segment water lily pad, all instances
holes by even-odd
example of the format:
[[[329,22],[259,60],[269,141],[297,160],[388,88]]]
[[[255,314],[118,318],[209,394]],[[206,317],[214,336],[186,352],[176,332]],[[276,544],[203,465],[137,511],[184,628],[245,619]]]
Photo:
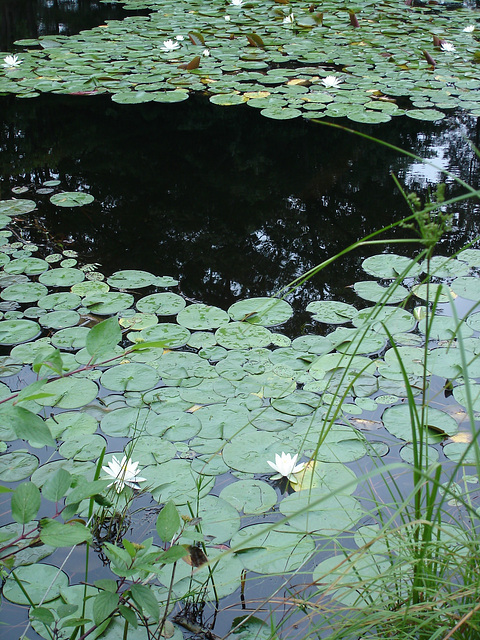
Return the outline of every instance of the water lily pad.
[[[86,435],[90,435],[96,432],[98,425],[97,419],[87,413],[74,411],[68,412],[67,411],[52,415],[46,422],[53,437],[57,439],[63,436],[64,440],[68,438],[66,434],[71,433],[77,436]]]
[[[422,428],[423,434],[416,433],[417,440],[421,435],[424,441],[431,443],[441,442],[448,435],[454,435],[458,430],[458,425],[454,418],[445,412],[434,408],[429,407],[426,413],[427,424],[419,427],[417,423],[412,426],[409,405],[396,405],[386,409],[383,414],[382,418],[385,427],[390,433],[398,438],[409,442],[413,442],[413,436],[412,429]]]
[[[384,287],[375,281],[362,281],[354,283],[354,291],[362,298],[373,302],[377,302],[381,301],[387,304],[396,304],[406,298],[408,294],[408,290],[404,287],[400,285],[391,285],[388,287]]]
[[[352,555],[349,550],[328,558],[316,566],[313,573],[313,579],[321,585],[321,590],[326,592],[336,602],[340,602],[347,606],[364,607],[372,606],[372,602],[382,602],[385,598],[388,602],[393,585],[387,585],[381,577],[389,571],[391,563],[384,555],[377,555],[372,553]],[[392,574],[391,580],[395,585],[395,576]],[[364,586],[368,584],[368,593]]]
[[[480,299],[480,288],[479,281],[478,277],[458,277],[451,283],[451,287],[456,294],[468,300],[472,300],[476,302]]]
[[[207,495],[211,489],[215,481],[215,477],[201,476],[191,470],[190,461],[175,459],[155,466],[151,466],[142,470],[142,474],[146,479],[146,485],[156,501],[163,503],[167,502],[171,500],[178,506],[184,505],[190,502],[194,504],[198,497],[202,497]],[[201,489],[197,483],[200,477],[202,478]],[[175,478],[175,483],[170,482],[172,478]]]
[[[277,502],[278,497],[276,492],[268,483],[258,480],[240,480],[227,485],[221,492],[219,497],[228,502],[239,511],[248,514],[256,515],[269,511]]]
[[[279,525],[273,529],[270,523],[262,523],[248,526],[243,528],[234,535],[231,541],[231,545],[233,549],[243,550],[239,557],[245,568],[256,573],[285,575],[298,569],[310,559],[314,551],[314,544],[312,538],[286,525]]]
[[[67,328],[57,331],[52,337],[52,344],[59,349],[80,349],[85,348],[87,336],[90,330],[86,327],[74,327],[72,328]]]
[[[136,289],[151,286],[155,281],[156,276],[146,271],[134,270],[124,270],[116,272],[107,279],[107,283],[112,287],[120,289]]]
[[[21,303],[28,303],[35,302],[48,293],[47,287],[42,284],[31,282],[25,282],[27,283],[13,284],[8,286],[1,292],[0,296],[3,300],[14,301]]]
[[[131,307],[134,301],[134,298],[132,294],[108,291],[104,293],[90,293],[84,298],[82,302],[89,312],[98,315],[111,315],[122,312]]]
[[[154,421],[149,420],[146,425],[146,431],[152,435],[161,435],[164,440],[172,442],[179,442],[189,440],[199,433],[202,426],[196,411],[194,414],[170,408],[158,414],[158,419]]]
[[[218,438],[226,440],[232,438],[243,431],[249,424],[249,413],[245,406],[241,406],[235,407],[222,404],[219,404],[201,407],[195,414],[201,423],[201,430],[200,437],[210,439],[214,439]]]
[[[136,313],[127,316],[125,315],[119,318],[119,323],[121,327],[137,331],[156,325],[158,323],[158,319],[156,315],[152,314],[142,313]]]
[[[107,444],[106,440],[101,435],[89,434],[76,434],[74,435],[69,433],[63,444],[59,447],[59,454],[68,459],[81,461],[96,460],[100,455],[102,450],[106,448]]]
[[[177,322],[181,325],[191,330],[202,330],[215,329],[229,322],[229,317],[227,313],[218,307],[204,304],[191,304],[179,312],[177,316]]]
[[[215,333],[216,340],[218,344],[228,349],[265,347],[269,345],[272,340],[270,331],[266,328],[259,325],[255,325],[239,322],[233,322],[221,327]]]
[[[5,273],[16,274],[24,273],[28,275],[38,275],[49,269],[49,263],[42,259],[31,257],[25,257],[12,260],[7,264],[5,264],[4,269]]]
[[[235,321],[247,322],[251,324],[257,324],[268,327],[282,324],[290,318],[293,312],[291,305],[284,300],[276,298],[260,297],[255,298],[250,298],[236,302],[228,308],[228,312],[231,318]]]
[[[411,331],[415,327],[416,321],[412,314],[405,310],[399,307],[393,308],[384,306],[380,308],[376,307],[369,307],[361,310],[356,317],[352,321],[355,326],[363,328],[367,326],[373,331],[385,335]]]
[[[38,405],[68,409],[80,408],[87,404],[96,398],[98,391],[97,385],[91,380],[84,378],[78,378],[70,377],[68,378],[62,378],[48,383],[41,389],[46,393],[51,394],[42,398],[37,398]]]
[[[38,299],[37,303],[40,308],[48,310],[73,310],[80,306],[81,300],[80,296],[69,292],[56,292],[58,293],[49,294]]]
[[[363,261],[362,266],[365,271],[371,275],[381,278],[388,279],[412,277],[418,275],[421,271],[421,266],[413,260],[409,258],[395,254],[379,254],[367,258]]]
[[[79,269],[59,267],[45,272],[39,276],[39,282],[47,286],[69,287],[83,281],[85,278],[85,274]]]
[[[136,363],[122,364],[112,367],[103,373],[100,380],[102,385],[108,389],[115,391],[146,391],[154,387],[159,382],[159,376],[156,370],[148,365]]]
[[[5,482],[16,482],[27,478],[35,471],[39,464],[39,461],[37,457],[25,451],[19,451],[17,450],[0,456],[0,481]]]
[[[180,312],[186,305],[185,299],[178,295],[171,292],[162,292],[143,297],[135,304],[138,310],[144,313],[152,313],[161,316],[165,316],[174,315]]]
[[[91,462],[74,461],[65,459],[61,459],[41,465],[32,475],[31,480],[37,487],[41,488],[48,478],[52,477],[59,469],[63,469],[67,471],[78,480],[81,479],[93,480],[95,469],[95,465]]]
[[[39,322],[44,328],[51,329],[61,329],[77,325],[80,319],[80,315],[76,311],[68,310],[60,310],[58,311],[52,311],[44,314],[39,318]]]
[[[232,442],[226,444],[223,451],[223,456],[226,463],[232,468],[238,471],[253,473],[271,473],[271,467],[267,464],[267,460],[275,461],[275,453],[281,453],[282,445],[282,441],[278,434],[266,431],[258,432],[249,430],[236,436]]]
[[[14,320],[6,320],[0,321],[0,344],[7,345],[11,345],[29,341],[37,337],[41,331],[40,327],[37,323],[30,320],[22,319],[16,319]]]
[[[68,576],[53,565],[40,563],[19,567],[15,571],[16,578],[22,583],[23,591],[11,574],[8,576],[3,588],[3,594],[6,599],[17,604],[26,605],[32,602],[38,605],[45,597],[45,602],[51,601],[59,595],[62,589],[68,586]],[[28,593],[29,600],[25,595],[24,591]],[[49,589],[47,594],[47,586]]]
[[[313,318],[319,322],[330,324],[342,324],[351,321],[358,313],[356,308],[349,304],[337,301],[322,301],[314,301],[308,304],[306,310],[313,314]]]
[[[60,192],[62,193],[55,194],[50,197],[50,202],[56,206],[63,207],[76,207],[83,206],[94,201],[94,197],[90,194],[82,192]]]
[[[185,345],[190,336],[190,332],[185,328],[172,323],[161,323],[143,330],[135,334],[131,333],[128,334],[128,339],[137,344],[144,342],[159,342],[166,348],[173,348]]]
[[[196,512],[194,516],[202,518],[202,534],[206,536],[212,543],[217,544],[230,541],[231,537],[240,529],[240,517],[237,510],[228,502],[221,498],[211,495],[207,495],[201,499],[196,507]],[[186,506],[179,510],[183,515],[191,517],[191,514]]]
[[[25,199],[12,199],[10,200],[0,200],[0,213],[5,214],[11,216],[16,216],[21,215],[32,212],[36,208],[36,204],[34,201]]]
[[[302,532],[333,536],[341,535],[355,524],[363,517],[364,511],[357,499],[349,495],[336,495],[330,496],[326,495],[323,489],[307,489],[288,496],[281,501],[279,508],[283,515],[289,517],[288,524],[293,528]],[[304,513],[296,514],[304,509]]]
[[[455,293],[445,284],[439,284],[432,283],[428,284],[419,284],[412,287],[412,293],[417,297],[423,300],[428,300],[432,302],[444,303],[448,302],[456,297]]]

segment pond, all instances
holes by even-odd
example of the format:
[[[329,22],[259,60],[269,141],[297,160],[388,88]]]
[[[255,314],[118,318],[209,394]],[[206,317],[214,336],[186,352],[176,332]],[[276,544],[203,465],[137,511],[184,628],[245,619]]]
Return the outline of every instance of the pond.
[[[213,571],[222,601],[214,634],[227,635],[234,617],[255,611],[254,624],[237,637],[272,637],[258,622],[274,611],[284,637],[305,636],[310,622],[320,615],[313,606],[318,584],[335,578],[339,552],[377,543],[378,523],[400,498],[378,474],[357,489],[357,478],[386,460],[412,462],[415,453],[407,411],[408,388],[417,389],[423,369],[422,289],[393,315],[379,316],[360,341],[350,326],[368,326],[368,311],[378,295],[352,286],[374,277],[385,289],[408,263],[404,284],[410,291],[418,281],[415,264],[401,261],[419,254],[421,243],[397,245],[396,240],[416,237],[409,229],[391,229],[386,246],[366,246],[345,256],[269,308],[274,296],[291,282],[361,238],[410,214],[391,174],[424,201],[442,179],[440,171],[374,141],[318,122],[267,120],[249,106],[216,107],[200,94],[178,104],[116,104],[107,96],[42,95],[32,99],[1,97],[0,213],[14,237],[2,233],[2,356],[2,399],[33,381],[34,360],[42,378],[50,376],[42,360],[64,372],[86,369],[46,384],[52,395],[17,403],[48,426],[57,443],[16,430],[19,413],[3,412],[2,438],[6,443],[0,477],[9,488],[30,477],[42,490],[44,506],[38,517],[55,517],[54,502],[45,484],[56,460],[73,476],[64,492],[77,490],[84,474],[90,479],[104,445],[110,465],[135,440],[132,459],[140,462],[139,474],[150,490],[132,503],[135,514],[124,536],[136,544],[154,534],[156,544],[206,542],[210,557],[234,547],[241,550]],[[473,353],[477,354],[478,255],[474,250],[446,267],[437,263],[435,284],[447,283],[456,297],[455,310],[471,315],[462,331],[447,323],[453,312],[446,289],[438,290],[436,325],[430,334],[427,386],[431,408],[427,422],[428,456],[439,455],[446,472],[464,455],[469,433],[465,384],[446,342],[461,333],[467,355],[472,352],[471,379],[480,378]],[[431,161],[452,174],[446,177],[448,199],[463,192],[454,176],[478,189],[478,159],[468,141],[479,144],[477,118],[454,111],[437,124],[397,118],[381,126],[354,128]],[[79,544],[65,567],[68,577],[46,603],[27,637],[48,637],[41,619],[53,629],[49,616],[67,620],[80,613],[57,609],[82,600],[73,587],[84,580],[85,547]],[[452,206],[451,230],[439,241],[438,254],[450,256],[479,237],[479,202],[473,198]],[[11,622],[4,638],[20,638],[29,612],[10,576],[1,609]],[[268,464],[283,450],[298,454],[305,466],[294,483],[273,480]],[[91,553],[89,582],[122,575],[121,560],[104,549],[115,573],[103,568],[104,556]],[[119,317],[123,332],[86,339],[100,320]],[[406,384],[393,349],[379,321],[385,317],[409,369]],[[182,561],[177,564],[174,598],[189,590],[190,567]],[[175,504],[185,524],[158,523],[159,504]],[[415,482],[403,467],[392,479],[405,497]],[[163,604],[171,575],[161,569],[154,597]],[[64,193],[92,195],[85,206],[62,206]],[[38,575],[24,573],[17,569],[39,605]],[[61,566],[67,552],[59,547],[40,567]],[[302,512],[312,491],[314,503],[332,494],[324,508]],[[113,363],[87,369],[95,349]],[[200,615],[190,616],[190,633],[205,634]],[[339,590],[339,603],[355,610],[357,600]],[[204,621],[212,623],[214,597],[210,591]],[[376,545],[378,572],[383,574],[385,550]],[[190,613],[201,614],[202,597],[190,600]],[[314,424],[327,425],[320,448]],[[9,494],[4,501],[5,524],[11,522]],[[467,520],[463,501],[452,522]],[[120,496],[120,507],[135,494],[128,487]],[[383,251],[400,256],[378,262],[375,256]],[[120,637],[123,626],[109,628],[106,637]],[[399,558],[399,540],[394,538],[389,554]],[[341,364],[353,343],[356,360]],[[83,503],[76,514],[84,523],[89,510]],[[283,516],[290,517],[289,524],[267,529]],[[57,546],[45,526],[42,542]],[[304,617],[310,583],[312,612]],[[141,341],[162,342],[154,344],[142,352]],[[183,637],[179,626],[173,627],[174,639]],[[406,527],[402,544],[411,544]],[[103,595],[111,588],[97,582]],[[458,528],[448,532],[458,542]],[[454,396],[444,378],[452,379]],[[62,629],[56,637],[71,637]]]

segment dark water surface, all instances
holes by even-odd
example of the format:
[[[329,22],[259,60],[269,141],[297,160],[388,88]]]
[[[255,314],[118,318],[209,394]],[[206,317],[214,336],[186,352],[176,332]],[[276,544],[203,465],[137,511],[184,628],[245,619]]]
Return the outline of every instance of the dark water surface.
[[[133,11],[126,12],[121,5],[113,2],[102,2],[98,0],[0,0],[0,51],[16,51],[13,43],[17,40],[48,35],[72,35],[82,30],[97,26],[106,20],[115,19],[121,20],[128,15],[135,15],[146,12]]]
[[[72,245],[86,262],[99,262],[107,276],[116,269],[136,268],[181,278],[181,291],[189,297],[225,308],[238,298],[272,294],[298,276],[365,235],[401,219],[410,213],[389,172],[395,172],[407,191],[415,189],[424,198],[428,185],[435,185],[441,173],[378,144],[321,124],[300,121],[279,122],[266,119],[253,108],[212,106],[202,95],[178,104],[117,105],[107,96],[76,96],[46,95],[31,100],[0,97],[0,198],[10,198],[13,186],[29,186],[26,196],[40,203],[34,217],[49,233],[31,236],[38,241],[48,241],[54,250]],[[477,122],[472,118],[455,114],[435,126],[398,117],[390,123],[365,130],[381,139],[431,160],[478,188],[478,160],[467,141],[478,138]],[[297,310],[316,297],[343,297],[345,286],[365,276],[358,270],[362,254],[355,253],[343,260],[341,271],[332,267],[293,295]],[[479,234],[478,204],[471,201],[458,207],[453,231],[444,241],[443,251],[450,253]],[[68,209],[51,206],[48,196],[35,193],[45,180],[56,178],[62,181],[59,190],[90,192],[96,201],[84,208]],[[447,178],[449,196],[459,191],[451,178]]]

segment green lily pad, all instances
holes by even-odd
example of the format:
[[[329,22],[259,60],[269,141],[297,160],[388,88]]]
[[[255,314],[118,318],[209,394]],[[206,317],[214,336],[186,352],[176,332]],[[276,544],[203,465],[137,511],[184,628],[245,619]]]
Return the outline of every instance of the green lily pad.
[[[326,495],[323,489],[307,489],[288,496],[281,501],[279,508],[281,513],[289,518],[288,523],[293,529],[308,533],[312,533],[331,536],[337,536],[352,528],[364,515],[364,511],[357,499],[349,495],[338,495],[330,496]],[[296,515],[301,509],[306,512]]]
[[[85,279],[85,275],[81,270],[72,268],[59,267],[45,272],[39,276],[39,282],[47,286],[71,287],[71,286],[83,281]]]
[[[90,435],[96,432],[98,425],[97,419],[87,413],[74,411],[68,412],[67,411],[52,415],[46,422],[54,438],[58,438],[67,439],[67,434],[71,433],[77,436]]]
[[[377,302],[381,301],[387,304],[397,304],[406,298],[408,294],[408,290],[404,287],[400,285],[391,285],[388,287],[384,287],[375,281],[361,281],[355,283],[353,288],[360,297],[368,301]]]
[[[127,336],[129,340],[137,344],[144,342],[159,342],[166,348],[172,348],[184,346],[190,337],[190,330],[172,323],[160,323],[156,325],[143,330],[134,334],[130,332]]]
[[[16,216],[25,214],[35,210],[36,204],[34,201],[25,199],[13,199],[9,200],[0,200],[0,213],[11,216]]]
[[[395,254],[378,254],[365,259],[362,264],[363,269],[369,274],[381,278],[388,279],[392,279],[400,277],[404,278],[417,276],[421,271],[421,266],[413,260],[409,258]]]
[[[55,474],[59,469],[63,469],[67,471],[78,480],[84,479],[93,480],[95,469],[95,465],[91,462],[73,461],[71,460],[61,459],[41,465],[32,475],[31,479],[37,487],[41,488],[47,480]]]
[[[73,310],[80,306],[81,300],[80,296],[69,292],[56,292],[58,293],[49,294],[38,299],[37,303],[40,308],[48,310]]]
[[[228,349],[267,347],[272,341],[271,332],[266,328],[259,325],[255,325],[239,322],[231,322],[221,327],[215,332],[215,337],[218,344]]]
[[[178,295],[170,292],[162,292],[143,297],[136,304],[137,309],[141,312],[146,313],[155,314],[159,316],[164,316],[175,315],[184,309],[186,305],[185,299]]]
[[[27,275],[38,275],[49,269],[49,263],[42,259],[31,257],[24,257],[9,261],[10,262],[4,266],[4,273],[19,274],[24,273]]]
[[[21,303],[28,303],[35,302],[48,293],[47,287],[42,284],[31,282],[25,282],[27,283],[13,284],[8,286],[1,292],[0,296],[3,300],[14,301]]]
[[[77,325],[80,319],[80,315],[75,311],[63,310],[53,311],[44,314],[39,318],[39,322],[44,328],[51,329],[61,329]]]
[[[220,498],[228,502],[239,511],[247,514],[257,515],[269,511],[277,502],[278,497],[276,492],[268,483],[258,480],[241,480],[228,485],[220,492]]]
[[[221,309],[217,307],[204,304],[191,304],[179,312],[177,316],[177,322],[181,325],[191,330],[202,330],[215,329],[229,322],[229,317],[227,313]]]
[[[39,461],[37,457],[25,451],[12,451],[14,452],[4,454],[0,456],[0,481],[5,482],[16,482],[27,478],[35,471],[39,464]]]
[[[17,604],[26,605],[30,603],[38,604],[45,598],[45,602],[51,601],[59,595],[62,589],[68,586],[68,576],[53,565],[39,563],[20,567],[15,570],[16,578],[22,583],[23,591],[11,574],[8,576],[3,588],[3,594],[6,599]],[[28,598],[25,596],[24,591],[28,593]],[[49,586],[48,594],[45,592]]]
[[[86,461],[97,459],[101,454],[102,450],[106,448],[107,444],[106,440],[101,435],[89,434],[90,435],[82,434],[74,435],[69,433],[63,444],[59,447],[59,454],[64,457],[70,460]]]
[[[216,496],[207,495],[199,501],[195,515],[202,519],[202,534],[207,537],[212,543],[217,544],[230,541],[231,537],[240,529],[240,517],[237,510],[228,502]],[[186,516],[192,516],[187,507],[180,508],[180,513]]]
[[[159,382],[159,376],[156,370],[148,365],[135,363],[121,364],[110,368],[102,374],[100,381],[103,386],[113,391],[146,391],[154,387]]]
[[[52,394],[42,398],[36,398],[39,405],[50,407],[57,407],[67,409],[74,409],[82,407],[96,398],[98,391],[98,387],[94,381],[84,378],[78,378],[70,377],[56,380],[47,383],[42,389],[45,393]]]
[[[337,301],[314,301],[308,304],[306,308],[307,311],[313,314],[313,318],[319,322],[330,324],[342,324],[351,321],[358,313],[357,309],[349,304]]]
[[[30,341],[37,337],[41,331],[40,327],[37,323],[30,320],[20,319],[16,319],[14,320],[6,320],[0,321],[0,344],[7,345],[17,344]]]
[[[104,293],[92,293],[87,295],[82,302],[89,312],[98,315],[104,316],[111,315],[122,312],[131,307],[134,301],[134,298],[132,294],[108,291]]]
[[[184,505],[190,502],[194,504],[198,498],[206,496],[210,491],[215,481],[215,477],[200,476],[192,470],[190,462],[186,460],[175,459],[155,466],[151,466],[142,470],[142,474],[146,479],[146,485],[154,499],[162,503],[172,501],[178,506]],[[199,489],[198,481],[200,477],[202,478],[201,488]],[[170,482],[172,478],[175,478],[175,483]]]
[[[112,287],[120,289],[133,289],[142,288],[150,286],[155,282],[156,276],[146,271],[134,270],[125,270],[116,272],[107,279],[107,283]]]
[[[291,305],[284,300],[275,298],[261,297],[250,298],[236,302],[228,308],[228,312],[231,318],[235,321],[240,321],[252,324],[257,324],[268,327],[282,324],[288,320],[292,315],[293,311]]]
[[[441,410],[429,407],[426,414],[427,418],[427,425],[423,425],[423,439],[431,444],[440,442],[444,439],[446,435],[454,435],[458,430],[458,425],[454,418]],[[412,427],[409,405],[396,405],[386,409],[382,416],[385,427],[390,433],[398,438],[409,442],[413,441],[412,428],[418,428],[418,424]],[[417,433],[415,437],[419,438],[420,434]]]
[[[310,559],[314,551],[314,544],[312,538],[286,525],[279,525],[273,528],[270,523],[262,523],[248,526],[243,528],[234,535],[231,541],[231,547],[235,550],[243,550],[239,557],[246,569],[256,573],[285,575],[295,571]]]
[[[50,202],[56,206],[63,207],[76,207],[83,206],[92,202],[93,202],[94,198],[91,194],[80,192],[60,192],[62,193],[55,194],[50,197]]]

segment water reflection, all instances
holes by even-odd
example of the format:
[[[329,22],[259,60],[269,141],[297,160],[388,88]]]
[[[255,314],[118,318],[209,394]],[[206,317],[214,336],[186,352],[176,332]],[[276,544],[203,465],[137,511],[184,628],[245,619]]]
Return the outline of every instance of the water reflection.
[[[106,19],[121,19],[132,12],[126,12],[121,5],[111,2],[103,2],[99,0],[0,0],[0,50],[12,51],[12,43],[18,39],[31,38],[47,35],[71,35],[84,29],[88,29],[103,23]]]
[[[405,216],[409,212],[388,172],[394,171],[408,188],[424,190],[437,173],[382,146],[335,129],[301,121],[280,122],[268,120],[249,107],[216,107],[200,96],[179,104],[116,105],[106,96],[82,98],[49,95],[31,100],[2,99],[0,180],[1,198],[10,198],[13,185],[31,185],[30,195],[40,203],[37,217],[57,243],[73,243],[87,261],[100,262],[107,273],[119,268],[139,268],[182,277],[182,289],[187,296],[225,308],[239,297],[270,294],[362,236]],[[469,117],[453,115],[435,126],[402,118],[367,130],[378,137],[427,158],[441,154],[442,166],[478,187],[478,162],[466,138],[476,140],[476,121]],[[349,298],[345,285],[365,276],[358,271],[359,254],[345,258],[340,275],[334,268],[294,295],[299,308],[316,296]],[[58,177],[64,190],[86,189],[96,197],[95,203],[79,210],[55,209],[46,197],[34,193],[43,181]],[[458,209],[454,233],[444,241],[447,252],[479,235],[479,205],[472,201]],[[448,178],[450,195],[458,188]]]

